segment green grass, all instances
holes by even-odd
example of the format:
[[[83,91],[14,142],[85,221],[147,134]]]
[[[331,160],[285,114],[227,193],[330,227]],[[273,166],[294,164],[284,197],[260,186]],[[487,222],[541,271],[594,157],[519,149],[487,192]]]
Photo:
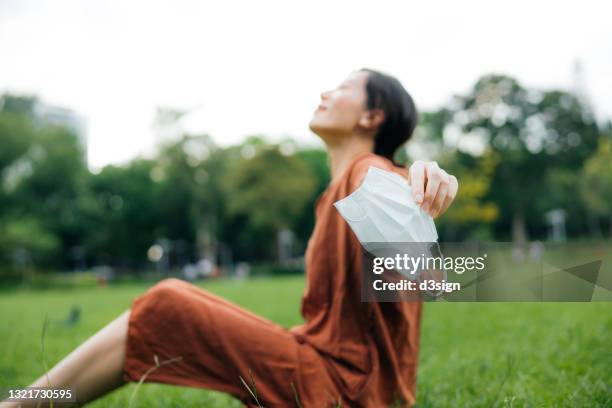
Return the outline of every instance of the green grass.
[[[425,305],[418,378],[418,407],[612,407],[612,303],[429,303]],[[45,353],[48,366],[53,365],[74,348],[130,306],[131,300],[149,287],[143,283],[99,288],[2,292],[0,296],[0,387],[27,385],[42,373],[43,367],[40,338],[45,316],[49,318],[45,341]],[[279,323],[288,326],[300,323],[299,304],[304,282],[301,277],[255,279],[245,282],[223,281],[205,282],[201,286]],[[224,394],[198,389],[146,383],[140,387],[133,406],[142,407],[240,407],[239,402]],[[89,405],[93,407],[126,407],[136,384],[130,384]],[[72,305],[79,305],[83,314],[79,322],[71,328],[54,323],[66,317]]]

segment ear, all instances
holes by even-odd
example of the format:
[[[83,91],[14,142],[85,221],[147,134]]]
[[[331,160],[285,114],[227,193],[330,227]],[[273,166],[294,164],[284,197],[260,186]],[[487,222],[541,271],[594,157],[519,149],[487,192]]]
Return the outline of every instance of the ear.
[[[359,121],[359,125],[364,128],[368,130],[372,130],[376,129],[384,122],[385,118],[385,112],[381,109],[370,109],[365,112],[362,116]]]

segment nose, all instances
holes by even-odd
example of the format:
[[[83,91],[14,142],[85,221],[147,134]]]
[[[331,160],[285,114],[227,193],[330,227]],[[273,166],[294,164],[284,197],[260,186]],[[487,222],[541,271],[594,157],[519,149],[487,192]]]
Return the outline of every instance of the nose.
[[[330,91],[323,91],[320,96],[322,100],[325,100],[327,98]]]

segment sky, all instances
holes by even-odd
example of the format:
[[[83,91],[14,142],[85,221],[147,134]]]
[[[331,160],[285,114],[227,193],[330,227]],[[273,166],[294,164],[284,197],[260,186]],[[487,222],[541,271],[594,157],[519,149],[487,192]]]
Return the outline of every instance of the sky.
[[[44,102],[72,109],[86,118],[89,167],[95,170],[107,164],[122,164],[136,156],[151,154],[160,137],[152,125],[158,106],[189,111],[180,123],[187,132],[210,134],[220,146],[238,143],[250,134],[265,134],[273,141],[290,135],[304,145],[321,143],[308,129],[308,123],[323,91],[334,87],[352,71],[366,66],[395,75],[413,96],[420,110],[436,109],[446,103],[453,94],[467,92],[480,75],[493,72],[511,75],[528,87],[572,89],[576,85],[575,62],[581,62],[581,86],[600,120],[612,117],[612,26],[609,22],[610,10],[605,1],[438,1],[416,2],[379,0],[375,1],[209,1],[174,0],[170,1],[0,0],[0,92],[38,95]]]

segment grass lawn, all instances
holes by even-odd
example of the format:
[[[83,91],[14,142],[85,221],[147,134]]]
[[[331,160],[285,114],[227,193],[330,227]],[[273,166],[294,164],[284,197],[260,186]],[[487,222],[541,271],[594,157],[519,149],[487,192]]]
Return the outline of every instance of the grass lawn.
[[[427,303],[425,307],[417,388],[418,407],[612,407],[612,303]],[[46,314],[50,321],[45,340],[47,365],[51,366],[128,307],[134,297],[143,292],[149,285],[126,284],[102,288],[0,292],[0,387],[25,386],[42,373],[41,332]],[[302,277],[263,278],[242,282],[227,281],[206,282],[199,285],[283,325],[289,326],[300,323],[299,304],[303,283]],[[145,384],[138,390],[133,407],[240,407],[239,402],[226,395],[205,390],[156,384]],[[94,407],[126,407],[135,385],[130,384],[90,405]],[[56,323],[66,317],[72,305],[80,306],[82,315],[78,324],[69,327]]]

